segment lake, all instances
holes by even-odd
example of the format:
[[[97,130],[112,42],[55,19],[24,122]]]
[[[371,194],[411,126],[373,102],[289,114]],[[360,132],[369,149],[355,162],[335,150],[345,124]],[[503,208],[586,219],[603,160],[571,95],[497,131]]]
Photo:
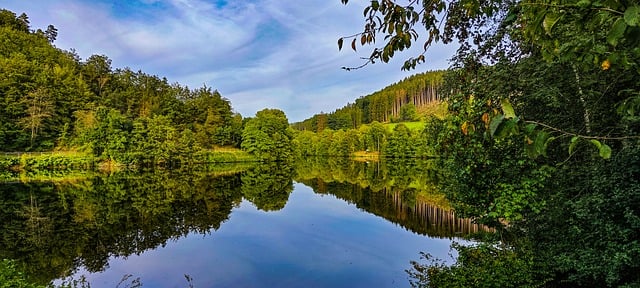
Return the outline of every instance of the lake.
[[[369,163],[344,160],[308,159],[291,165],[277,164],[236,165],[139,172],[120,172],[109,174],[85,173],[48,176],[47,180],[7,181],[0,186],[2,191],[2,257],[14,259],[24,266],[30,278],[41,283],[60,283],[63,278],[84,279],[94,287],[221,287],[409,287],[409,277],[405,270],[411,268],[411,261],[420,260],[420,252],[426,252],[437,258],[449,259],[451,241],[465,242],[460,237],[483,228],[473,224],[467,219],[457,219],[440,194],[430,191],[435,173],[428,163]]]

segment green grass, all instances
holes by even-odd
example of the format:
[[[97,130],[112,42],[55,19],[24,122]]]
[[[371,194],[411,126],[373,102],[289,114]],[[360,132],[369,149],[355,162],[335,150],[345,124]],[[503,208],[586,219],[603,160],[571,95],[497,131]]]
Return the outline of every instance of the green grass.
[[[408,129],[412,131],[412,133],[417,133],[421,132],[424,128],[425,126],[425,122],[421,121],[417,121],[413,122],[408,122],[394,123],[390,123],[384,124],[388,132],[392,132],[398,124],[404,124]]]

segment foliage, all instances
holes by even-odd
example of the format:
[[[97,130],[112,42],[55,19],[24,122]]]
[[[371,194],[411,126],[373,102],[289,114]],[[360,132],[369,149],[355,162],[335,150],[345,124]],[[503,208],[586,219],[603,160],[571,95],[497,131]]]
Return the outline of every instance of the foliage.
[[[532,256],[506,247],[500,247],[486,243],[482,243],[476,246],[467,246],[459,244],[452,245],[458,254],[455,264],[449,265],[441,260],[432,258],[429,254],[422,254],[422,259],[430,262],[426,264],[412,261],[412,269],[406,271],[411,278],[411,287],[538,287],[544,284],[535,279],[534,274]]]
[[[244,127],[242,135],[243,141],[241,147],[251,154],[255,156],[262,161],[285,161],[290,160],[293,155],[291,142],[293,138],[286,116],[281,110],[275,109],[264,109],[257,112],[255,117],[248,120]]]
[[[445,77],[442,88],[449,112],[444,119],[430,119],[425,130],[428,144],[439,157],[443,173],[439,186],[448,196],[458,213],[475,217],[478,221],[500,227],[506,225],[505,234],[515,233],[520,240],[509,237],[502,239],[499,247],[510,247],[507,253],[494,253],[490,246],[461,247],[457,265],[451,268],[435,265],[417,272],[416,276],[430,277],[434,282],[420,282],[435,287],[450,285],[469,286],[503,286],[524,285],[616,287],[638,285],[637,266],[631,259],[638,257],[636,168],[639,133],[637,112],[640,54],[639,5],[634,1],[465,1],[411,1],[405,4],[390,0],[370,1],[364,9],[364,28],[362,32],[338,40],[339,49],[347,39],[355,51],[359,39],[360,45],[375,45],[365,65],[379,61],[385,62],[418,41],[417,25],[426,27],[424,49],[436,42],[458,42],[460,47],[452,60],[452,68]],[[424,52],[406,60],[402,69],[412,69],[426,60]],[[515,267],[516,275],[504,269],[503,263]],[[464,265],[470,258],[475,265]],[[482,282],[459,282],[474,279]]]
[[[25,14],[18,16],[4,8],[0,12],[0,84],[0,151],[49,151],[60,147],[85,149],[101,160],[118,161],[126,164],[145,165],[182,160],[175,158],[191,157],[194,152],[201,149],[207,150],[221,146],[240,147],[242,128],[242,116],[233,112],[230,102],[216,91],[206,86],[196,89],[169,83],[167,79],[126,68],[113,68],[107,55],[93,55],[83,61],[74,51],[65,51],[51,45],[57,34],[57,29],[51,25],[45,30],[30,30],[28,18]],[[145,137],[150,137],[151,141],[147,142]]]
[[[327,127],[333,130],[356,129],[365,124],[369,124],[375,121],[386,123],[393,121],[415,121],[418,117],[418,111],[441,101],[441,95],[440,88],[444,71],[432,71],[413,75],[369,95],[360,97],[351,103],[328,114],[324,113],[317,114],[300,122],[291,124],[295,129],[309,131],[320,132]]]
[[[3,259],[0,263],[0,287],[5,288],[37,288],[41,287],[43,288],[46,287],[28,282],[25,277],[16,267],[15,262],[7,259]]]

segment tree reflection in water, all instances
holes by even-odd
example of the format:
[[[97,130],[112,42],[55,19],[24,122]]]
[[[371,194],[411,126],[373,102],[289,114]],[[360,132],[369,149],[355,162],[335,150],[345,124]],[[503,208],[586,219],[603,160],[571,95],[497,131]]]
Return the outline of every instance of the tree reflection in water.
[[[356,162],[338,158],[320,158],[290,163],[279,162],[252,166],[210,167],[192,167],[188,170],[159,170],[143,172],[120,172],[107,175],[96,175],[51,181],[17,181],[0,184],[0,228],[2,232],[0,257],[16,260],[33,281],[44,284],[71,275],[81,267],[90,273],[107,270],[110,257],[126,257],[164,246],[191,233],[208,234],[218,230],[244,198],[263,211],[277,211],[284,208],[293,190],[293,180],[305,184],[319,194],[331,194],[350,203],[367,212],[377,215],[418,234],[448,238],[483,229],[467,220],[457,218],[431,189],[436,173],[427,163],[409,162],[394,163],[384,162]]]

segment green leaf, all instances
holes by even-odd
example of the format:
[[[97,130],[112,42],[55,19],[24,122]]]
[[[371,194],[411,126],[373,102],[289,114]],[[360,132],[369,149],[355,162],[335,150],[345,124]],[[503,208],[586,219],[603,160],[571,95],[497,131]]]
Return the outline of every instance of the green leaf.
[[[503,121],[505,117],[501,114],[499,114],[492,119],[489,126],[490,135],[493,137],[497,129]]]
[[[590,6],[591,6],[591,1],[589,0],[581,0],[577,2],[576,5],[577,6],[581,8],[586,8]]]
[[[546,156],[546,149],[547,139],[549,138],[549,134],[543,131],[539,131],[537,134],[533,144],[535,148],[536,154]]]
[[[498,138],[503,138],[513,133],[516,133],[517,129],[516,122],[517,124],[517,120],[513,119],[514,120],[503,121],[501,125],[498,126],[495,132],[495,137]]]
[[[622,18],[618,18],[614,23],[612,27],[607,36],[607,42],[611,45],[613,46],[617,46],[618,42],[622,38],[627,27],[627,25],[623,19]]]
[[[599,148],[599,155],[604,159],[608,159],[610,158],[612,153],[612,149],[607,145],[606,144],[602,144]]]
[[[545,17],[542,24],[544,29],[546,33],[550,35],[553,27],[559,20],[561,17],[561,16],[554,13],[547,13],[545,16]]]
[[[528,135],[532,134],[534,130],[537,126],[538,125],[534,124],[530,123],[531,124],[527,124],[524,128],[524,132],[527,136]]]
[[[635,27],[640,25],[640,6],[636,5],[635,5],[628,8],[627,9],[624,14],[624,19],[625,23],[629,26]]]
[[[569,154],[572,154],[579,141],[577,140],[581,139],[577,136],[573,136],[570,142],[569,149]]]
[[[525,151],[528,157],[533,159],[537,158],[538,154],[533,143],[534,143],[529,137],[525,138]]]
[[[516,117],[515,112],[511,104],[508,99],[505,98],[501,100],[501,104],[504,115],[504,118],[509,119],[514,118]]]
[[[600,141],[593,139],[589,141],[598,148],[599,155],[604,159],[609,159],[611,156],[612,150],[608,145],[604,144],[603,145]]]

